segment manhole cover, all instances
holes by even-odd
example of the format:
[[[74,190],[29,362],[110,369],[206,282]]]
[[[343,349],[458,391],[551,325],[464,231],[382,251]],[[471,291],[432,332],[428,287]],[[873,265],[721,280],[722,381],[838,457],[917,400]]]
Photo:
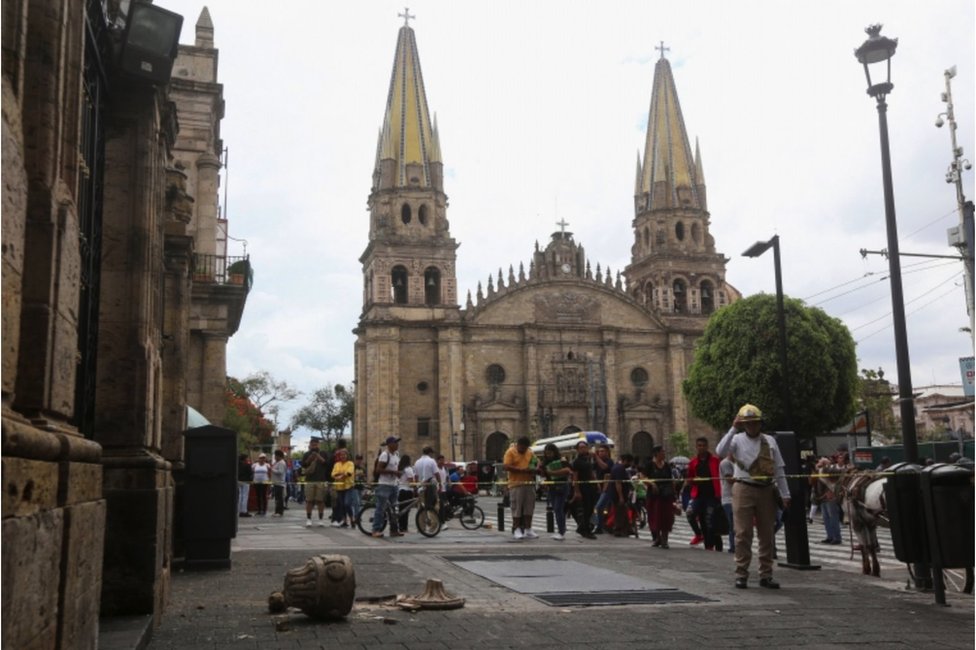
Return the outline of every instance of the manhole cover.
[[[649,604],[658,604],[704,602],[715,602],[710,599],[676,590],[656,590],[654,591],[597,592],[577,592],[532,594],[536,599],[550,606],[567,607]]]

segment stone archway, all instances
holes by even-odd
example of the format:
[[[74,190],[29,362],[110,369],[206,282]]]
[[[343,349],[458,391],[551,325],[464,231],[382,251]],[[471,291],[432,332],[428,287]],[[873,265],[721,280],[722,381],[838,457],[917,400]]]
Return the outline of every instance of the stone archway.
[[[650,458],[653,445],[654,445],[653,438],[649,432],[645,431],[640,431],[632,435],[631,442],[631,452],[635,457],[639,463],[645,462]]]
[[[509,445],[509,437],[505,434],[499,431],[495,431],[486,438],[485,447],[485,459],[495,462],[501,462]]]

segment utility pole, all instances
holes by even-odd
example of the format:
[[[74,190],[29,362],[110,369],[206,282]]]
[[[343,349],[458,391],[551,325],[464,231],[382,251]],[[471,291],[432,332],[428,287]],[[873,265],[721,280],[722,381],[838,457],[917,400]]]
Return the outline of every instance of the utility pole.
[[[974,246],[973,237],[973,203],[966,201],[963,190],[962,171],[972,169],[971,161],[963,158],[963,148],[958,146],[956,134],[957,126],[954,114],[954,108],[951,91],[951,80],[956,74],[956,67],[952,66],[944,72],[946,90],[942,95],[942,100],[947,106],[946,111],[938,116],[935,125],[940,128],[948,121],[952,152],[952,160],[946,174],[946,183],[955,184],[960,222],[959,226],[948,229],[948,244],[959,249],[964,263],[964,285],[971,340],[974,341],[974,298],[973,275]]]

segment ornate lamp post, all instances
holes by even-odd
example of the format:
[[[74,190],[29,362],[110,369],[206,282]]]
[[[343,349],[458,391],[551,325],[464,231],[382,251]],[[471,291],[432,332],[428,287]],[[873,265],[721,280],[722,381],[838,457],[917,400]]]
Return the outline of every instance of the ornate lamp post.
[[[869,38],[855,51],[855,55],[864,68],[868,86],[867,94],[876,99],[879,118],[883,184],[887,233],[888,256],[899,393],[899,399],[905,460],[918,463],[918,455],[913,390],[911,376],[900,265],[900,256],[893,194],[888,132],[886,95],[894,88],[890,80],[891,61],[897,46],[897,40],[881,36],[881,23],[865,28]]]

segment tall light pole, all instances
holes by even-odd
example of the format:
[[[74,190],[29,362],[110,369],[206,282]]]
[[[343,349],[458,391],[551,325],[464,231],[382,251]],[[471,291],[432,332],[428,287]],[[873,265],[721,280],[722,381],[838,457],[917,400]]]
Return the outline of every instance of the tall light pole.
[[[951,90],[951,80],[956,74],[956,67],[952,66],[944,72],[946,90],[942,95],[942,100],[946,105],[946,111],[938,116],[935,125],[940,129],[944,124],[943,115],[948,123],[952,150],[952,160],[946,174],[946,182],[955,185],[960,221],[960,226],[949,229],[948,236],[950,246],[959,247],[964,263],[964,285],[971,341],[974,335],[974,311],[973,262],[974,258],[973,239],[973,204],[965,199],[963,188],[962,171],[972,169],[972,163],[963,157],[963,148],[957,144],[956,132],[957,128]]]
[[[785,515],[787,562],[780,565],[790,568],[801,569],[819,569],[819,565],[810,565],[809,544],[804,499],[799,498],[804,489],[804,480],[800,477],[802,465],[798,440],[793,426],[787,353],[787,341],[779,239],[779,235],[774,235],[770,240],[757,242],[743,252],[743,256],[754,258],[761,255],[770,248],[773,248],[776,290],[780,372],[780,386],[784,409],[785,432],[780,433],[777,438],[786,464],[790,492],[798,497],[792,499],[787,516]]]
[[[890,39],[880,35],[882,24],[875,24],[864,29],[869,37],[860,47],[855,50],[855,55],[864,68],[868,86],[867,94],[876,99],[879,121],[889,269],[899,391],[899,399],[905,460],[917,464],[918,457],[913,390],[911,376],[900,262],[900,256],[893,194],[888,132],[886,95],[894,88],[890,81],[891,61],[897,46],[897,39]],[[883,81],[872,82],[872,68],[876,77],[883,74]]]

